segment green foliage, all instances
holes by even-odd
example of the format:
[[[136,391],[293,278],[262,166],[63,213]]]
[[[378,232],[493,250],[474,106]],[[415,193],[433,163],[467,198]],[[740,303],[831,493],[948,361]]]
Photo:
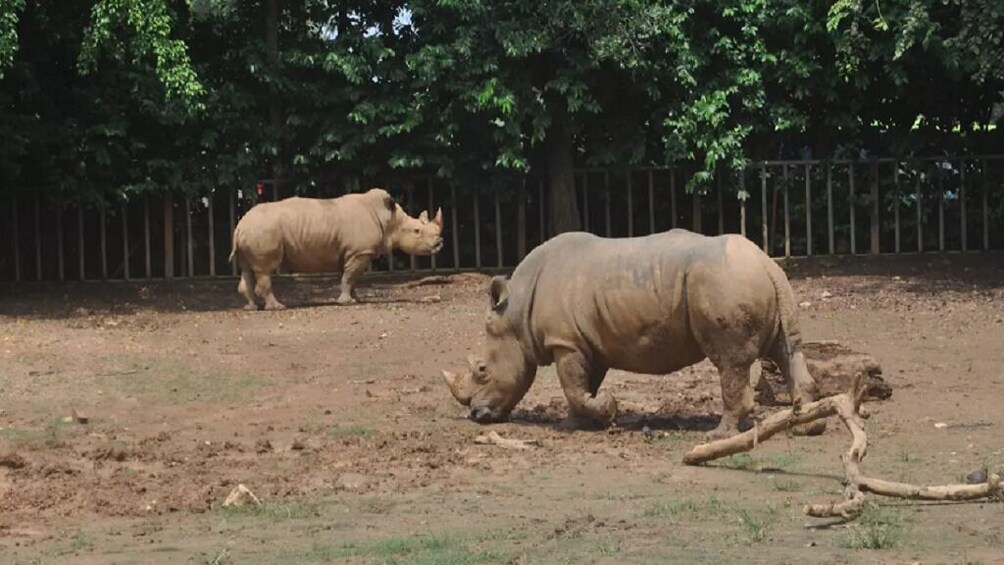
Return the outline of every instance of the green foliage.
[[[18,49],[18,38],[16,29],[20,13],[24,8],[24,0],[0,0],[0,80],[4,75],[4,70],[12,63],[14,56]]]

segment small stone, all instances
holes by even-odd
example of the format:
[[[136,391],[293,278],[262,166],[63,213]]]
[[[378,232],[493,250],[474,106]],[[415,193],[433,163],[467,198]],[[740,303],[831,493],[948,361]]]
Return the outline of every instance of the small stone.
[[[420,302],[425,303],[438,303],[442,300],[440,295],[429,295],[431,296],[426,296],[420,299]]]
[[[829,292],[824,290],[821,294],[821,298],[825,299],[830,298],[833,296],[832,293]]]
[[[645,427],[644,425],[641,431],[644,436],[647,440],[651,440],[654,439],[654,435],[651,429],[646,425]]]
[[[939,422],[934,424],[934,427],[938,429],[946,429],[948,426],[948,424],[943,422]]]
[[[80,412],[75,409],[71,409],[71,413],[72,419],[78,423],[82,424],[86,424],[89,422],[90,418],[86,415]]]
[[[807,308],[811,306],[811,302],[805,301],[800,303],[799,302],[799,306],[803,308]]]
[[[988,482],[988,475],[986,470],[981,469],[969,473],[966,477],[966,482],[969,484],[980,484]]]
[[[306,447],[305,443],[299,439],[295,439],[291,445],[291,450],[298,451],[304,450]]]

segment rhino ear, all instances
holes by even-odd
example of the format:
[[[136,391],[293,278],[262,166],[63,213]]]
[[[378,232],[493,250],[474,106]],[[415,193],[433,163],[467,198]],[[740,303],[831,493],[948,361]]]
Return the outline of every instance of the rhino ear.
[[[437,211],[436,215],[433,220],[434,224],[435,222],[442,230],[444,222],[441,208],[440,207]]]
[[[424,224],[430,223],[429,222],[428,211],[423,210],[420,215],[418,219]]]
[[[491,278],[489,292],[490,290],[491,306],[492,310],[499,312],[505,308],[508,298],[508,281],[502,274]]]

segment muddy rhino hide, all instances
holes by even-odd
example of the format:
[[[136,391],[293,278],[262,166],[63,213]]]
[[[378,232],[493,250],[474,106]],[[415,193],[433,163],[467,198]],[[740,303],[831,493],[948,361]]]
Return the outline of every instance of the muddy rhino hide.
[[[836,341],[802,342],[801,348],[806,360],[808,369],[817,384],[820,397],[830,396],[848,391],[856,373],[861,372],[865,377],[865,401],[886,400],[892,396],[891,386],[882,378],[882,370],[878,361],[870,355],[855,351]],[[783,378],[774,363],[768,360],[762,360],[762,371],[756,387],[757,396],[756,401],[762,405],[790,405],[791,401]]]

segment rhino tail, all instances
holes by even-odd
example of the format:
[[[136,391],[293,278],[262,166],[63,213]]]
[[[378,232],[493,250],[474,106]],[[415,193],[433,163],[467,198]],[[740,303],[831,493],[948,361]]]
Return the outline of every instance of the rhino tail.
[[[779,311],[780,327],[780,333],[779,337],[784,339],[788,353],[793,354],[801,348],[801,333],[793,290],[784,272],[778,264],[771,257],[764,256],[765,269],[774,287]]]

